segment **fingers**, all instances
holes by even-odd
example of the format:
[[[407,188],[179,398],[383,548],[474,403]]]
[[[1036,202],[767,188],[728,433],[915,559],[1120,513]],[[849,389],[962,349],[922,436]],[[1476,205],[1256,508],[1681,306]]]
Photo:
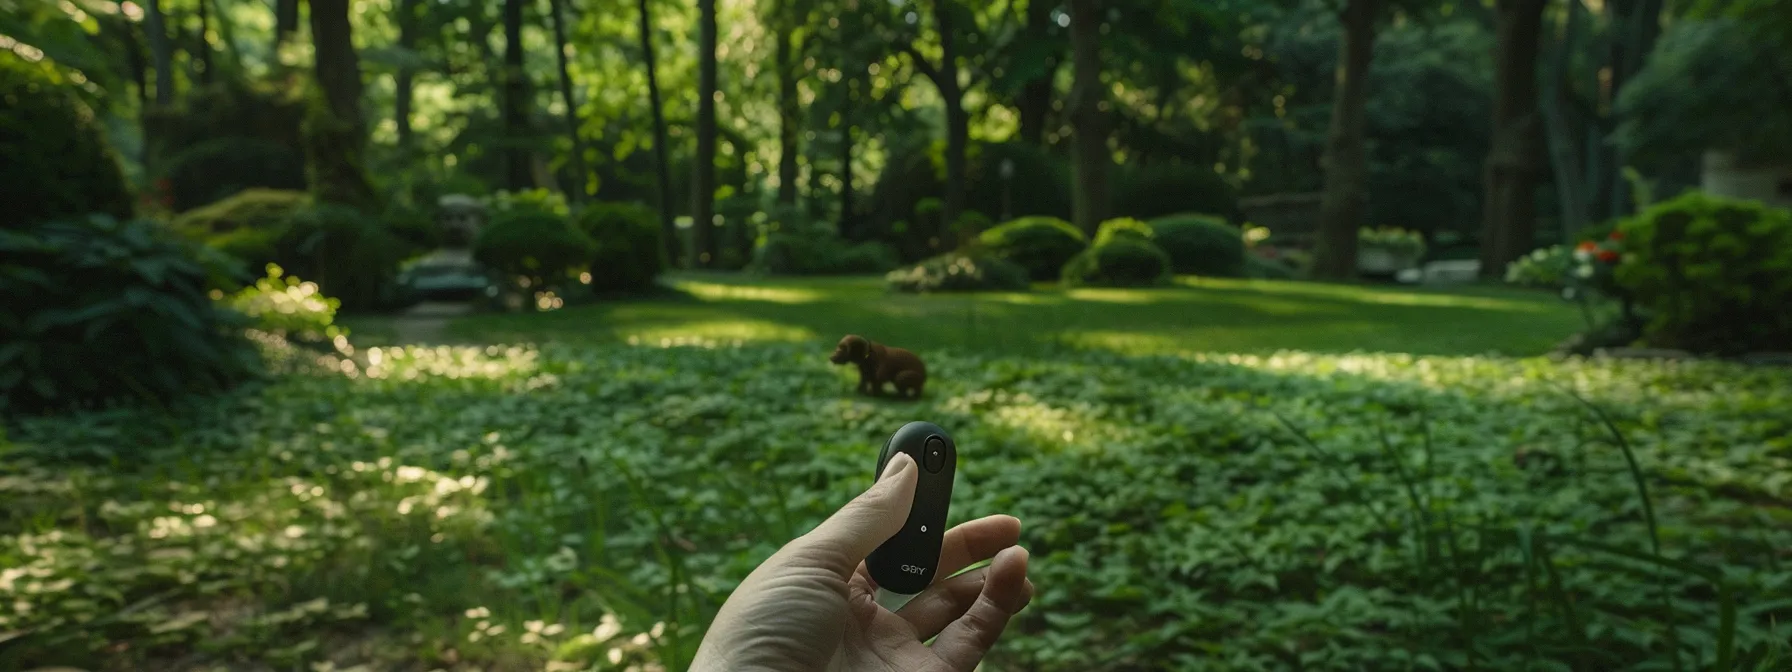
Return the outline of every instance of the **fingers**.
[[[794,556],[818,567],[836,572],[842,580],[849,579],[861,561],[880,545],[898,533],[906,521],[912,506],[918,471],[912,457],[899,452],[891,457],[880,480],[809,533],[791,543],[787,548]]]
[[[1028,556],[1026,549],[1016,546],[1000,551],[990,566],[980,571],[985,573],[979,593],[963,616],[945,626],[932,647],[936,656],[953,669],[971,672],[1000,637],[1012,615],[1024,608],[1030,598],[1030,585],[1026,579]]]
[[[915,631],[918,639],[924,641],[938,636],[946,626],[966,614],[982,593],[991,567],[982,567],[938,582],[916,596],[898,611],[897,615],[908,621]],[[1030,600],[1034,590],[1030,580],[1024,580],[1022,605]]]
[[[943,537],[939,564],[934,576],[950,576],[970,565],[993,557],[1002,550],[1015,545],[1020,541],[1021,521],[1013,516],[1003,515],[993,515],[964,523],[948,530]]]

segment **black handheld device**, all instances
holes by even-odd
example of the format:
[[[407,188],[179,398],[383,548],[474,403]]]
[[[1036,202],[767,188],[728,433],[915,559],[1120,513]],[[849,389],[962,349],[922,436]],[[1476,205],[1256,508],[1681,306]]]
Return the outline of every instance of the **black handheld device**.
[[[932,423],[916,421],[905,424],[892,435],[881,450],[875,475],[880,479],[890,459],[899,452],[910,454],[919,471],[913,505],[903,528],[869,555],[866,564],[870,576],[881,590],[902,595],[913,595],[925,589],[936,577],[953,485],[957,459],[955,442],[945,430]]]

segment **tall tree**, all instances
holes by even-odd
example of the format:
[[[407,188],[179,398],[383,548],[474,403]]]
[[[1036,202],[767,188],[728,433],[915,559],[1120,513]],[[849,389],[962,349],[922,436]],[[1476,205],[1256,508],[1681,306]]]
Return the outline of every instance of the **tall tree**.
[[[945,156],[945,196],[940,220],[948,226],[955,222],[965,207],[970,116],[964,105],[965,85],[960,81],[958,30],[960,8],[954,0],[934,0],[932,16],[940,44],[941,58],[937,64],[931,62],[910,41],[901,47],[919,71],[934,84],[944,105],[947,136]]]
[[[401,150],[410,151],[413,147],[412,106],[413,102],[415,70],[411,63],[410,53],[416,48],[418,35],[418,11],[424,7],[422,0],[400,0],[397,11],[398,47],[406,52],[405,61],[399,65],[394,76],[394,113],[398,145]]]
[[[571,145],[571,165],[574,178],[574,200],[581,200],[585,197],[590,179],[584,164],[584,148],[580,131],[581,124],[568,65],[567,43],[564,12],[564,0],[550,0],[560,88]]]
[[[1112,158],[1108,145],[1105,86],[1102,81],[1100,32],[1102,21],[1100,0],[1070,0],[1070,19],[1074,80],[1070,101],[1070,114],[1073,126],[1075,158],[1074,164],[1073,217],[1075,225],[1092,235],[1107,216],[1108,208],[1107,174]]]
[[[662,240],[667,260],[676,264],[679,246],[673,210],[673,196],[671,191],[668,141],[662,101],[658,85],[649,0],[638,0],[638,20],[640,48],[642,52],[649,97],[654,137],[653,143]]]
[[[1040,72],[1024,81],[1015,104],[1019,119],[1018,136],[1022,141],[1037,145],[1043,143],[1048,116],[1051,110],[1054,77],[1058,67],[1058,52],[1054,48],[1056,40],[1050,35],[1053,23],[1052,11],[1059,6],[1058,0],[1028,0],[1023,35],[1029,47],[1027,54],[1031,61],[1027,65],[1039,68]]]
[[[275,23],[273,49],[276,61],[280,51],[288,39],[298,30],[300,15],[300,0],[275,0]]]
[[[1492,136],[1486,165],[1481,250],[1481,274],[1488,277],[1501,277],[1507,264],[1528,252],[1532,246],[1536,211],[1534,193],[1543,158],[1542,120],[1538,110],[1537,61],[1545,0],[1498,0],[1496,7],[1495,84]]]
[[[717,134],[716,122],[717,70],[717,0],[698,0],[699,22],[699,77],[696,126],[696,155],[694,160],[693,199],[692,210],[694,233],[693,266],[708,267],[716,261],[717,247],[714,222],[715,162]]]
[[[798,84],[799,74],[795,63],[797,50],[795,43],[792,0],[781,0],[777,5],[776,36],[774,63],[779,89],[778,95],[780,156],[778,168],[779,184],[777,200],[782,205],[794,205],[797,199],[799,166],[798,162],[799,142],[799,128],[801,112]]]
[[[199,21],[198,32],[193,44],[200,70],[200,80],[201,84],[209,85],[215,81],[215,68],[214,55],[210,43],[210,34],[212,25],[209,7],[209,0],[197,0],[197,13]]]
[[[315,77],[322,94],[324,109],[313,111],[307,120],[308,152],[313,190],[321,200],[363,207],[373,206],[375,199],[362,164],[366,138],[365,124],[361,109],[363,89],[358,55],[354,49],[349,7],[352,0],[309,0],[309,20],[313,44]]]
[[[160,0],[147,0],[145,11],[145,29],[155,74],[155,101],[158,106],[166,106],[173,102],[175,90],[172,66],[172,46],[167,33],[166,18],[161,6]]]
[[[1324,155],[1324,182],[1316,250],[1311,272],[1314,277],[1322,279],[1347,279],[1355,276],[1357,256],[1357,237],[1367,205],[1368,191],[1368,167],[1364,134],[1369,73],[1381,0],[1345,0],[1340,14],[1343,30],[1340,39],[1336,87]]]
[[[523,34],[525,0],[504,0],[502,17],[505,39],[501,77],[502,82],[501,121],[505,137],[504,164],[506,188],[516,192],[534,187],[531,153],[525,145],[531,96],[524,59]]]

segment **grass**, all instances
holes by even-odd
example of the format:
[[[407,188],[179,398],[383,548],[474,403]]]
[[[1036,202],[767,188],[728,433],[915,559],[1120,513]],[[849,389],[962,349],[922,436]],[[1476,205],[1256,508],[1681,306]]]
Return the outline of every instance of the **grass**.
[[[922,296],[886,293],[879,278],[753,280],[725,274],[683,274],[671,280],[677,299],[590,305],[537,314],[485,315],[460,320],[448,327],[449,338],[475,342],[653,343],[688,338],[759,342],[832,341],[849,332],[915,349],[949,348],[990,352],[1039,352],[1068,346],[1134,354],[1193,352],[1268,353],[1284,349],[1318,352],[1400,352],[1425,355],[1541,354],[1581,326],[1580,317],[1567,303],[1545,293],[1496,287],[1459,287],[1442,290],[1366,285],[1332,285],[1278,281],[1181,278],[1173,289],[1041,289],[1023,293]],[[377,321],[350,322],[351,328],[372,335],[387,328]]]
[[[1149,354],[1151,340],[1069,348],[1017,311],[981,326],[931,329],[903,319],[907,313],[950,314],[950,305],[999,307],[1008,297],[899,297],[875,306],[876,288],[858,280],[749,283],[686,275],[686,299],[468,319],[450,327],[462,337],[527,344],[368,348],[324,356],[265,387],[168,411],[126,410],[16,422],[0,448],[0,670],[64,663],[99,670],[275,669],[532,670],[682,669],[720,601],[758,562],[868,485],[876,447],[901,422],[922,417],[952,429],[964,449],[952,521],[1004,511],[1022,518],[1039,595],[989,660],[988,670],[1785,669],[1792,599],[1792,372],[1722,364],[1572,361],[1461,355],[1515,344],[1558,317],[1549,302],[1518,293],[1229,283],[1094,296],[1038,292],[1029,307],[1055,304],[1092,332],[1162,324],[1162,339],[1222,342],[1225,331],[1163,307],[1220,313],[1256,294],[1308,310],[1408,315],[1403,327],[1278,337],[1364,352],[1401,333],[1454,353],[1322,352]],[[933,381],[918,404],[854,398],[850,371],[828,365],[814,342],[846,328],[924,347]],[[1437,310],[1491,331],[1504,315],[1527,328],[1439,338],[1421,316]],[[1230,313],[1234,328],[1270,339],[1280,331]],[[771,326],[731,333],[722,324]]]

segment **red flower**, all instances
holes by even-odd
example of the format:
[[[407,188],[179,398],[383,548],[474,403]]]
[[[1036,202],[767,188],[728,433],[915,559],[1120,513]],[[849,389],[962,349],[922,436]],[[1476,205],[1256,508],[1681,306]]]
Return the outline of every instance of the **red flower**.
[[[1609,234],[1608,238],[1612,240],[1624,240],[1624,235],[1621,231],[1615,230]]]
[[[1620,256],[1618,252],[1611,250],[1601,250],[1597,253],[1596,257],[1599,261],[1607,263],[1613,263],[1619,260]]]
[[[1592,252],[1598,249],[1597,243],[1590,241],[1583,241],[1575,248],[1579,251]]]

